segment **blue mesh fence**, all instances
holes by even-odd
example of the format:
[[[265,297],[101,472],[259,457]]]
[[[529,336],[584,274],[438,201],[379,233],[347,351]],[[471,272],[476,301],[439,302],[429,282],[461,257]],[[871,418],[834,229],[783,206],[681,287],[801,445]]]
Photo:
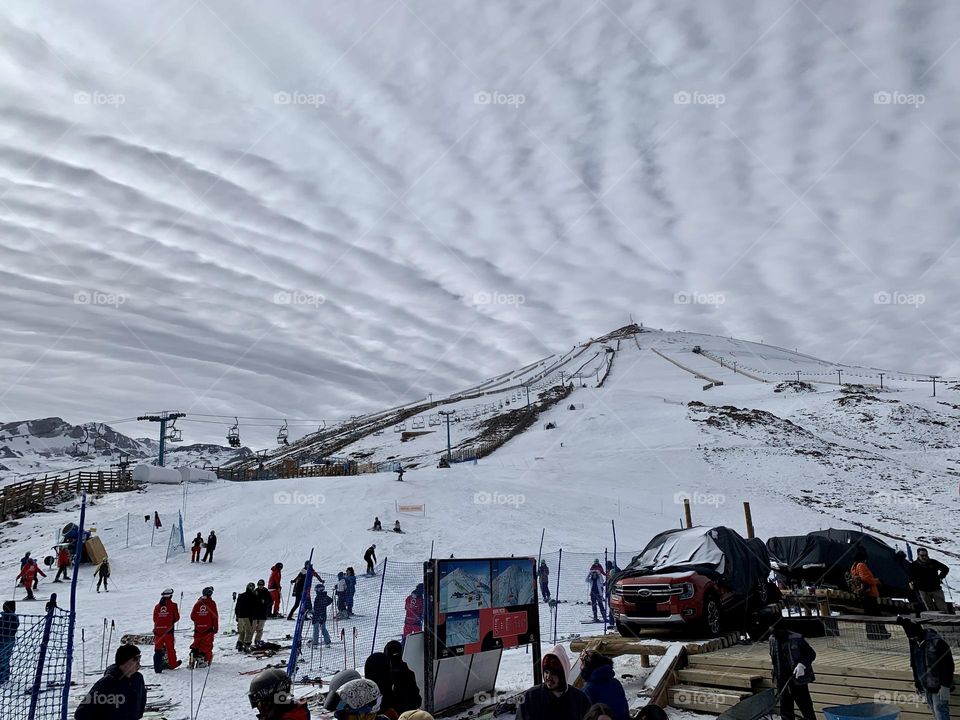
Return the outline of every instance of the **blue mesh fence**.
[[[421,562],[399,562],[383,559],[377,565],[373,576],[364,575],[363,568],[358,572],[354,591],[339,592],[337,573],[317,571],[332,602],[327,608],[327,619],[323,625],[311,621],[318,582],[314,578],[309,593],[311,606],[305,610],[299,635],[294,638],[292,654],[298,655],[294,678],[325,676],[343,669],[356,667],[362,672],[365,659],[374,651],[381,651],[389,640],[402,640],[406,622],[408,631],[418,622],[407,623],[406,601],[417,585],[423,581],[423,566]],[[540,613],[541,637],[544,643],[585,635],[601,634],[610,630],[602,621],[594,624],[587,576],[595,559],[604,567],[608,556],[604,553],[567,553],[558,551],[541,555],[550,571],[549,581],[550,597],[558,603],[551,605],[540,595]],[[607,614],[606,588],[604,583],[597,619]],[[637,552],[618,552],[618,560],[622,568]],[[326,645],[323,632],[324,625],[331,641]]]
[[[53,720],[61,717],[62,701],[67,670],[69,619],[69,612],[51,607],[45,614],[39,615],[5,612],[0,615],[0,706],[4,720]]]

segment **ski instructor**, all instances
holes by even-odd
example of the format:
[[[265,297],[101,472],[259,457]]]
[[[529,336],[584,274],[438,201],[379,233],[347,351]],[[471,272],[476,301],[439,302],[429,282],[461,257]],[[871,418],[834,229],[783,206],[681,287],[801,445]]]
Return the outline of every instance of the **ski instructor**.
[[[183,663],[176,656],[174,638],[174,627],[180,618],[178,606],[172,599],[174,589],[168,588],[162,592],[161,597],[153,611],[154,655],[153,661],[155,673],[161,673],[163,669],[175,669]]]

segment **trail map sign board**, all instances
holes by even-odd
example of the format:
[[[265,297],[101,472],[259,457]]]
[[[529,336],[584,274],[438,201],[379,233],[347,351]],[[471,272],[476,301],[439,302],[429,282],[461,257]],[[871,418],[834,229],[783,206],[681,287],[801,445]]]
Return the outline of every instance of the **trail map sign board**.
[[[431,713],[460,702],[471,693],[494,689],[502,649],[533,644],[534,674],[538,674],[540,658],[539,613],[537,594],[535,558],[530,557],[472,559],[437,559],[425,563],[425,587],[427,594],[425,652],[425,668],[433,668],[426,695]]]

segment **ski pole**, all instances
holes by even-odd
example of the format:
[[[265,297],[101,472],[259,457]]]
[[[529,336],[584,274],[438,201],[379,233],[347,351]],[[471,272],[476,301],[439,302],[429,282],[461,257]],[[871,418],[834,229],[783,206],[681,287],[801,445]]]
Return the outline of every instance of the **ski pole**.
[[[343,644],[344,654],[344,669],[348,668],[347,667],[347,650],[345,633],[345,629],[341,628],[340,634],[341,640]]]
[[[357,663],[356,652],[357,629],[355,625],[353,628],[353,666],[355,670]]]
[[[190,670],[190,720],[193,720],[193,702],[194,674],[194,664],[191,657]]]
[[[85,630],[83,627],[81,630],[82,663],[82,668],[83,676],[86,677],[85,664]],[[86,684],[86,680],[84,679],[84,687]]]
[[[196,710],[194,714],[194,720],[199,717],[199,712],[205,688],[209,674],[212,664],[208,663],[207,670],[198,700]]]
[[[107,625],[107,620],[105,617],[103,620],[103,625],[101,645],[101,671],[105,669],[104,661],[105,653],[105,645]]]
[[[112,637],[114,629],[114,621],[115,620],[111,619],[110,624],[110,629],[107,642],[106,655],[104,661],[109,658],[109,652],[111,647],[112,641]]]

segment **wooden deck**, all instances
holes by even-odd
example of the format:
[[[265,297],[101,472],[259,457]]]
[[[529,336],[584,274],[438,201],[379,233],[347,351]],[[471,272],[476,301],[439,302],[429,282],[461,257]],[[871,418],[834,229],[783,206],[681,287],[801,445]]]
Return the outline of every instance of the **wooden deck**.
[[[915,695],[905,640],[894,633],[890,640],[880,641],[881,651],[844,646],[840,637],[809,638],[809,642],[818,654],[814,669],[817,679],[811,686],[811,694],[818,714],[827,706],[867,702],[882,702],[899,706],[902,720],[930,720],[931,714],[925,702]],[[670,689],[671,705],[704,712],[721,713],[750,692],[773,686],[767,643],[763,642],[747,646],[735,646],[688,657],[688,668],[698,673],[687,673],[686,677],[699,680],[696,685],[678,684]],[[952,712],[960,713],[960,695],[954,694],[951,705]],[[750,676],[761,675],[761,680],[754,679],[752,688],[748,690]],[[902,653],[898,648],[902,641]]]

